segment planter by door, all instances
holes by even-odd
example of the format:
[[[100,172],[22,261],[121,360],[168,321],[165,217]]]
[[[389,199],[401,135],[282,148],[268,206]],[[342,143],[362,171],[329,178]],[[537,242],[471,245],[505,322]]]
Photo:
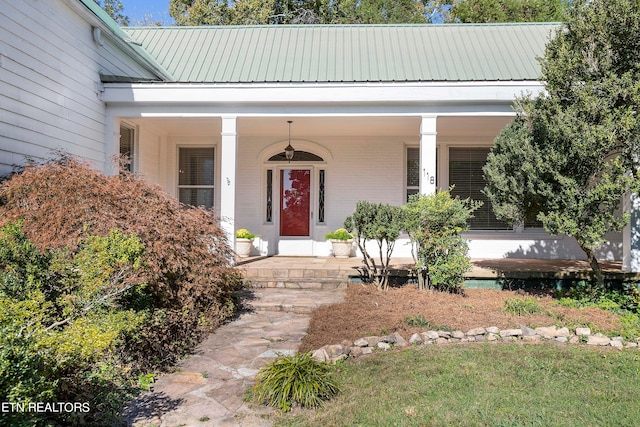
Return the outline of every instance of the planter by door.
[[[240,238],[236,238],[236,252],[237,256],[244,258],[249,256],[253,247],[253,239]]]
[[[352,246],[353,240],[339,240],[331,239],[333,253],[336,258],[347,258],[351,256]]]

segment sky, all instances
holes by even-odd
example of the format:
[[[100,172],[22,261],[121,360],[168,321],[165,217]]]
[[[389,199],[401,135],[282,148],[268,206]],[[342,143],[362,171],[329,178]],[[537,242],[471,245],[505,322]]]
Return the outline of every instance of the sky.
[[[130,23],[131,26],[140,25],[151,25],[158,21],[162,22],[163,24],[170,25],[173,21],[168,12],[169,0],[122,0],[124,8],[124,14],[129,17]]]

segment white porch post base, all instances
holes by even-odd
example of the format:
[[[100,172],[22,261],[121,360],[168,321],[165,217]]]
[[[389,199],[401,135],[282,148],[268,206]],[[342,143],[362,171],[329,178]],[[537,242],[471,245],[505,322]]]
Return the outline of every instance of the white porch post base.
[[[625,202],[625,211],[630,212],[630,221],[623,231],[623,270],[630,272],[640,272],[640,197],[633,193]]]
[[[221,158],[220,165],[221,169],[220,198],[220,209],[221,225],[226,234],[230,245],[234,249],[235,241],[235,202],[236,184],[237,140],[237,127],[236,125],[237,119],[234,115],[230,117],[222,117],[221,148]]]
[[[436,189],[436,138],[437,134],[436,129],[437,116],[422,116],[421,128],[420,151],[420,177],[419,190],[421,194],[427,195],[435,193]]]

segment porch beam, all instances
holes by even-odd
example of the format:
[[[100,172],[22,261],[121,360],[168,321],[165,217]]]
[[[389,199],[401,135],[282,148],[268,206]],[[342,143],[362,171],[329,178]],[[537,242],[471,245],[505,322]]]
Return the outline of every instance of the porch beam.
[[[221,146],[221,157],[220,166],[221,170],[220,197],[220,214],[222,227],[232,248],[235,247],[235,202],[237,166],[237,116],[222,116]]]
[[[427,195],[435,193],[436,189],[436,144],[437,130],[436,126],[437,120],[437,116],[433,115],[424,115],[422,119],[420,130],[421,135],[420,142],[420,177],[419,190],[421,194]]]

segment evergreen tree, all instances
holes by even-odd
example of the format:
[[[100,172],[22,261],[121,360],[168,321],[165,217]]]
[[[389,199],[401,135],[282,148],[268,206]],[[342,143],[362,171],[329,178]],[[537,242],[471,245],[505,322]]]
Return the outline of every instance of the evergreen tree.
[[[521,98],[516,105],[517,117],[497,138],[484,170],[488,184],[485,191],[492,203],[497,216],[513,223],[522,223],[526,218],[535,216],[550,234],[564,234],[575,237],[588,258],[599,284],[603,282],[602,273],[594,252],[605,240],[605,232],[620,231],[628,222],[628,215],[620,215],[621,201],[628,193],[640,191],[639,154],[640,122],[637,117],[640,106],[640,0],[579,0],[574,3],[566,21],[549,43],[541,61],[546,93],[534,98]]]

